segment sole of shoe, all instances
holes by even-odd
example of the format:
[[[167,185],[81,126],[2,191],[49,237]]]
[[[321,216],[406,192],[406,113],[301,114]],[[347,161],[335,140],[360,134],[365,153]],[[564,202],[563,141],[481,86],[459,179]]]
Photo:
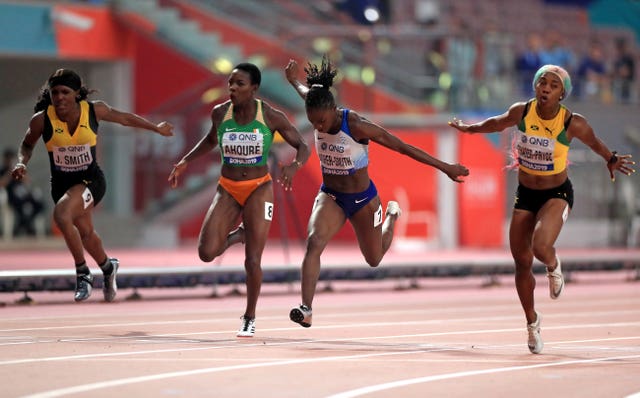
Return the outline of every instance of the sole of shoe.
[[[116,259],[112,259],[113,267],[112,273],[109,276],[109,278],[112,278],[112,292],[106,289],[106,283],[103,282],[103,293],[105,301],[110,302],[114,301],[116,297],[117,293],[117,272],[119,268],[119,261]]]
[[[295,308],[290,311],[290,318],[293,322],[297,323],[306,328],[307,328],[311,327],[311,323],[308,323],[304,321],[305,317],[304,313],[299,309]]]

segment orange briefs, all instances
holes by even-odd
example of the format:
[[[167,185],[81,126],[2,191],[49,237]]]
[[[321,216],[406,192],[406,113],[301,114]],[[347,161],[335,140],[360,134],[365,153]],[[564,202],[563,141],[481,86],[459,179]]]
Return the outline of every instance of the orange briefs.
[[[226,191],[243,207],[248,198],[258,187],[267,182],[272,181],[271,175],[268,172],[265,176],[253,179],[238,181],[229,179],[223,176],[220,176],[218,184]]]

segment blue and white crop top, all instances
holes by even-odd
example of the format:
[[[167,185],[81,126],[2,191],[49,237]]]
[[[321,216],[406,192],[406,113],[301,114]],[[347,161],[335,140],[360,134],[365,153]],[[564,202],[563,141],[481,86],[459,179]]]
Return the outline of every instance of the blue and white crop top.
[[[356,170],[367,167],[369,162],[368,149],[368,139],[359,142],[354,140],[351,134],[348,124],[348,119],[349,109],[343,109],[343,117],[340,131],[336,134],[320,133],[316,130],[314,132],[316,149],[320,160],[321,168],[323,174],[334,175],[349,175],[354,174]]]

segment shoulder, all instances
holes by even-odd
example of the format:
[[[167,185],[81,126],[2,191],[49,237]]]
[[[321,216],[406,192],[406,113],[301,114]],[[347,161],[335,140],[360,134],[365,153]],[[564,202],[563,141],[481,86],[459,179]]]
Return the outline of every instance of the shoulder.
[[[265,116],[274,115],[284,115],[284,112],[272,106],[267,102],[263,100],[260,100],[262,104],[262,109],[263,113]]]
[[[532,100],[529,100],[525,101],[521,101],[513,103],[509,108],[508,111],[524,111],[525,108],[529,108],[532,104]]]
[[[44,132],[45,128],[45,119],[46,111],[43,110],[33,114],[30,120],[29,125],[29,129],[28,129],[30,137],[36,138],[40,136]]]
[[[46,110],[42,110],[33,114],[30,120],[30,126],[32,126],[43,125],[44,123],[45,118]]]
[[[223,120],[222,119],[228,110],[231,105],[231,101],[229,100],[228,100],[224,102],[216,105],[212,108],[211,114],[212,118],[212,119],[217,120]]]
[[[578,113],[572,113],[571,116],[571,123],[569,124],[569,128],[573,130],[579,129],[583,129],[589,127],[590,127],[588,122],[586,118],[582,115]]]
[[[111,106],[105,102],[101,100],[95,100],[93,101],[85,101],[89,104],[90,108],[92,107],[96,116],[100,119],[101,119],[106,115],[112,110]]]
[[[268,103],[261,100],[262,104],[262,110],[264,119],[268,126],[274,126],[272,125],[280,126],[284,123],[288,123],[288,118],[286,114],[282,110],[275,108]]]

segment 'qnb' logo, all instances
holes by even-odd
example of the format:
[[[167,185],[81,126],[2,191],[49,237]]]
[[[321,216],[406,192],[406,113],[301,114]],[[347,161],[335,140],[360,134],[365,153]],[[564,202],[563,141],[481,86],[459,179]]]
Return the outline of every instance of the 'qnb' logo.
[[[527,140],[527,136],[526,135],[522,135],[521,138],[521,142],[526,144]]]
[[[233,141],[237,140],[237,135],[234,133],[233,133],[229,135],[228,138],[229,140]]]
[[[322,143],[321,144],[321,148],[322,150],[326,150],[328,145],[328,144],[324,142]]]
[[[549,139],[538,137],[529,137],[528,142],[529,144],[536,145],[544,147],[548,147],[549,145]]]

